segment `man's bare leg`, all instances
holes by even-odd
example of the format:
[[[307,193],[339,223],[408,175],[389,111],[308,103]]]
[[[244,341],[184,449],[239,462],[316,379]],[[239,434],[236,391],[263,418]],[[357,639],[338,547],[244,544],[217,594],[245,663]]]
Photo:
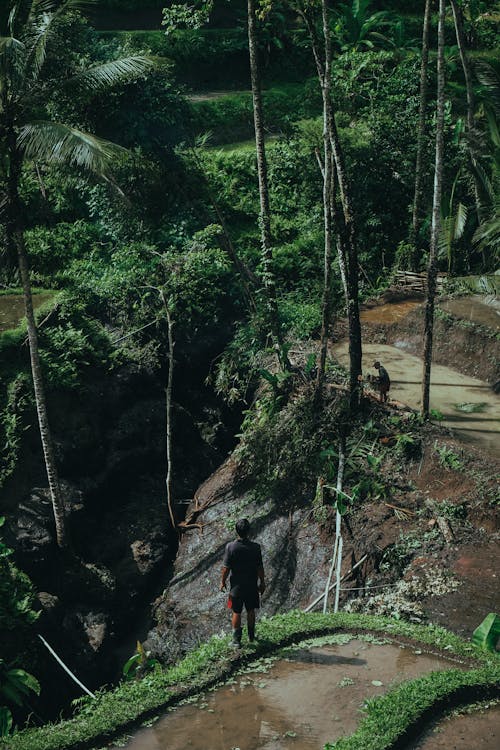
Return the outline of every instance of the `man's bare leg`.
[[[234,645],[240,646],[241,644],[242,629],[241,626],[241,613],[237,613],[233,612],[232,615],[233,640]]]
[[[232,616],[232,625],[233,629],[236,629],[241,627],[241,613],[234,613],[233,611]]]

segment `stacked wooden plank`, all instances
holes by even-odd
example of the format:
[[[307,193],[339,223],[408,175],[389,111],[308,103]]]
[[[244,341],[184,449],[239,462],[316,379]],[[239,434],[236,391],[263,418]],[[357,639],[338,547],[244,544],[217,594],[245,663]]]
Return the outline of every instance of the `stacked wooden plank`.
[[[391,285],[391,289],[400,290],[417,294],[425,294],[427,291],[427,272],[420,273],[402,270],[398,270],[395,274],[393,281]],[[438,293],[442,292],[445,280],[446,280],[446,274],[440,273],[437,277],[437,289]]]

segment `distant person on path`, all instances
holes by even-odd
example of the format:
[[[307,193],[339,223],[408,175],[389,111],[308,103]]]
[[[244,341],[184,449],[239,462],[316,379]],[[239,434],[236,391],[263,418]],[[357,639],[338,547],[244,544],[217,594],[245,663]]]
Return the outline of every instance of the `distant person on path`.
[[[242,632],[241,617],[244,606],[247,613],[247,623],[249,642],[255,641],[255,611],[260,605],[260,596],[265,592],[265,576],[260,545],[249,540],[250,524],[247,518],[237,520],[236,527],[237,539],[227,544],[224,555],[220,590],[225,592],[227,579],[230,573],[230,591],[228,605],[232,610],[233,645],[239,649],[241,645]]]
[[[379,361],[375,361],[373,365],[378,371],[378,377],[376,381],[377,386],[380,396],[380,402],[387,402],[388,398],[388,393],[391,385],[389,376],[387,370],[383,367]]]

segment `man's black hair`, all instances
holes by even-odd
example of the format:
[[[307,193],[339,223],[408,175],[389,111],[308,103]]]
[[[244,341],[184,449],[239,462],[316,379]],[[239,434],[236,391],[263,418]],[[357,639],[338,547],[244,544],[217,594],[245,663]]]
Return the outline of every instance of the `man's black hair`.
[[[246,517],[237,521],[235,526],[238,536],[243,539],[248,537],[250,530],[250,523]]]

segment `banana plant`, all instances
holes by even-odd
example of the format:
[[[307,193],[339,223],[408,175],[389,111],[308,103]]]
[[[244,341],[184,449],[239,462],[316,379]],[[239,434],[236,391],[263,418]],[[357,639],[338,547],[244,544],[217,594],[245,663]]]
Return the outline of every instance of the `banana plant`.
[[[372,49],[378,46],[390,46],[390,39],[381,31],[392,28],[393,22],[392,15],[387,11],[371,12],[371,0],[352,0],[352,3],[340,3],[335,13],[336,19],[334,30],[342,51],[353,50]]]
[[[441,226],[438,244],[438,250],[440,257],[447,257],[448,273],[451,272],[453,253],[453,243],[459,240],[463,236],[468,216],[468,209],[466,205],[459,201],[455,208],[454,204],[456,187],[461,172],[458,172],[453,183],[449,196],[443,195],[441,207]]]
[[[495,653],[497,644],[500,638],[500,617],[495,613],[489,613],[479,626],[474,631],[472,637],[472,642],[477,646],[491,652]]]
[[[25,703],[26,699],[32,692],[39,696],[40,690],[40,685],[38,681],[34,676],[22,669],[16,668],[8,668],[3,659],[0,659],[0,700],[4,700],[10,704],[14,704],[21,707]],[[13,718],[10,709],[4,705],[0,705],[0,738],[7,737],[13,727]]]

